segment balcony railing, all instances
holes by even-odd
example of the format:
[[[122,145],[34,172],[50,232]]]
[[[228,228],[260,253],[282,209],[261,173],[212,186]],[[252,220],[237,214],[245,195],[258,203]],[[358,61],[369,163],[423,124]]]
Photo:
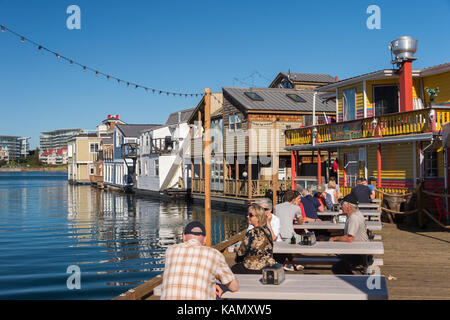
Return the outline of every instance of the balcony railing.
[[[302,128],[290,129],[285,131],[286,145],[304,145],[313,143],[313,132],[317,129],[316,143],[324,143],[334,141],[350,140],[377,137],[395,136],[402,135],[415,134],[439,131],[445,123],[450,122],[450,108],[441,107],[439,108],[431,108],[392,114],[356,120],[335,123]]]
[[[222,194],[228,196],[242,197],[249,198],[249,180],[224,180],[224,189]],[[266,196],[268,190],[272,190],[273,187],[272,180],[251,180],[252,189],[252,193],[251,197],[262,197]],[[197,193],[204,193],[204,179],[200,179],[196,178],[198,179],[193,179],[192,188],[192,192]],[[279,190],[284,191],[291,189],[291,180],[278,180],[278,186]]]

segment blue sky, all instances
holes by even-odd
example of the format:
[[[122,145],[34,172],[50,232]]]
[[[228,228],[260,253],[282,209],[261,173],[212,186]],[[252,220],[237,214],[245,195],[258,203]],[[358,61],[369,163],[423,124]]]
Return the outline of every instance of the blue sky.
[[[203,92],[206,86],[217,92],[223,86],[247,86],[234,78],[255,86],[267,86],[280,71],[315,73],[327,73],[342,79],[363,73],[391,67],[388,44],[398,36],[410,35],[419,40],[418,59],[412,67],[422,68],[450,61],[450,0],[430,1],[379,1],[251,1],[240,0],[214,1],[149,1],[57,0],[50,1],[0,0],[0,23],[17,32],[65,56],[109,74],[149,87],[178,92]],[[121,119],[129,123],[163,123],[171,112],[195,106],[200,99],[160,96],[101,78],[43,52],[7,33],[0,33],[0,134],[31,136],[31,148],[38,147],[40,131],[62,128],[77,128],[92,129],[109,114],[119,114]],[[67,6],[75,4],[81,8],[81,30],[70,30],[66,28]],[[370,30],[366,27],[367,7],[374,4],[381,8],[381,30]],[[247,77],[257,70],[262,76]]]

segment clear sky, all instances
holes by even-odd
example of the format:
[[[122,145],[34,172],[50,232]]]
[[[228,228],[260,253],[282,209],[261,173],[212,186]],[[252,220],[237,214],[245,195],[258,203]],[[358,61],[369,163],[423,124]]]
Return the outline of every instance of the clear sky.
[[[277,74],[282,71],[313,73],[327,73],[342,79],[364,73],[391,67],[388,46],[391,41],[402,35],[410,35],[420,41],[413,68],[422,68],[450,61],[450,0],[425,1],[316,1],[184,0],[162,1],[46,0],[36,1],[14,0],[0,0],[0,23],[17,32],[63,55],[104,72],[148,87],[180,92],[203,92],[206,86],[217,92],[224,86],[268,86]],[[196,106],[200,98],[169,97],[156,95],[96,76],[35,48],[6,32],[0,34],[0,134],[26,136],[31,136],[31,148],[38,147],[40,131],[68,128],[92,129],[109,114],[119,114],[121,119],[128,123],[164,123],[171,112]],[[66,25],[68,5],[77,4],[81,10],[81,30],[69,30]],[[381,10],[381,30],[369,30],[365,24],[369,16],[366,12],[368,5],[378,5]],[[259,73],[249,77],[255,71]]]

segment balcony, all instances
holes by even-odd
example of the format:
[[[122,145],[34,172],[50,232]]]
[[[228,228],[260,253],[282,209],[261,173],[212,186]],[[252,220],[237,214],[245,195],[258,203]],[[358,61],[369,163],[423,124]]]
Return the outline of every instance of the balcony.
[[[306,145],[313,144],[313,136],[316,132],[316,138],[314,142],[318,144],[336,141],[389,137],[396,136],[415,134],[438,132],[446,122],[450,122],[450,108],[444,107],[438,107],[411,111],[355,120],[302,128],[290,129],[285,131],[285,137],[286,145]]]

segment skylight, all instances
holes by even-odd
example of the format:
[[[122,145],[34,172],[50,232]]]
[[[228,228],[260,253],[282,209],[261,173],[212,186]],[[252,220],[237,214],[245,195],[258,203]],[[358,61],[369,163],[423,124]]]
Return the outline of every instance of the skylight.
[[[256,93],[254,92],[244,92],[245,95],[251,99],[255,101],[264,101],[264,99]]]
[[[297,102],[305,102],[307,101],[298,95],[296,94],[285,94],[294,101]]]

